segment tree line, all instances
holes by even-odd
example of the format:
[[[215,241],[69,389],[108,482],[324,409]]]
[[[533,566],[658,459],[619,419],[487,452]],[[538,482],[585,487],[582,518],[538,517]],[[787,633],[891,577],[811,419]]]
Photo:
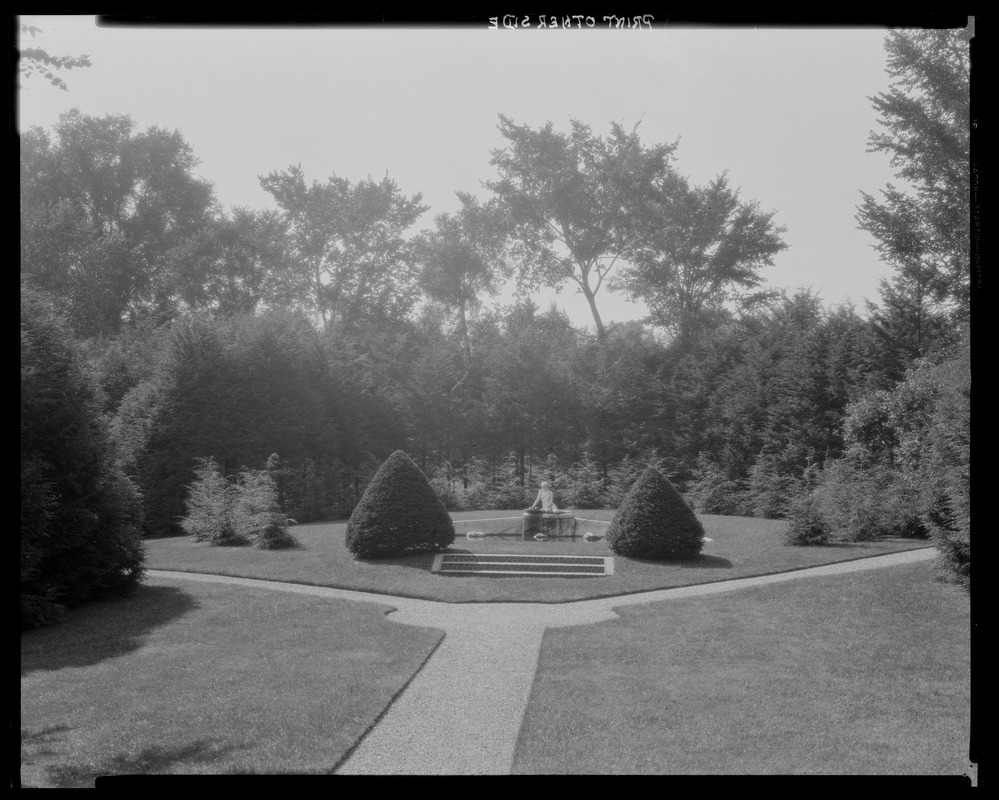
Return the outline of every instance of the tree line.
[[[534,130],[501,116],[498,127],[507,145],[491,153],[497,177],[485,184],[487,199],[459,191],[459,209],[415,230],[428,208],[389,179],[308,181],[299,165],[258,177],[276,209],[221,208],[181,133],[154,126],[141,132],[128,116],[65,113],[51,132],[34,127],[21,134],[22,413],[22,499],[37,463],[25,433],[25,332],[42,317],[83,367],[110,463],[139,490],[144,535],[176,534],[196,466],[210,457],[228,476],[270,462],[285,512],[300,521],[347,517],[379,464],[398,448],[410,453],[451,509],[522,508],[544,477],[572,507],[614,506],[647,465],[660,467],[701,513],[800,515],[803,497],[852,536],[880,535],[905,518],[909,533],[957,537],[956,560],[970,563],[968,502],[969,165],[968,46],[963,31],[894,32],[886,42],[893,89],[872,99],[885,130],[871,135],[870,148],[889,152],[906,187],[861,194],[856,223],[873,236],[893,274],[867,308],[827,307],[811,292],[761,291],[763,271],[786,246],[775,213],[742,198],[723,172],[706,186],[693,186],[672,164],[676,143],[648,145],[616,123],[604,137],[576,120],[564,134],[549,124]],[[555,308],[541,309],[529,296],[534,288],[569,285],[587,298],[594,327],[577,329]],[[645,300],[651,314],[646,321],[607,325],[599,311],[603,288]],[[485,306],[507,280],[515,280],[523,293],[511,306]],[[853,498],[845,515],[831,497]]]

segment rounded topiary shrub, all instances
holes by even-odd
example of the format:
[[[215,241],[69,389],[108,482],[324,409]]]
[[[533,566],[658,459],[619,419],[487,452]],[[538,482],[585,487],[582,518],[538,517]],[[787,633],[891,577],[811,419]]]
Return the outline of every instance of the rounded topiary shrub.
[[[704,535],[703,527],[690,507],[671,483],[654,467],[649,467],[638,479],[624,498],[607,533],[607,542],[614,552],[630,557],[654,559],[687,559],[696,557],[701,551]]]
[[[403,451],[395,451],[377,471],[350,517],[346,533],[346,547],[357,557],[387,557],[414,552],[444,550],[455,540],[454,525],[444,505],[419,467]]]

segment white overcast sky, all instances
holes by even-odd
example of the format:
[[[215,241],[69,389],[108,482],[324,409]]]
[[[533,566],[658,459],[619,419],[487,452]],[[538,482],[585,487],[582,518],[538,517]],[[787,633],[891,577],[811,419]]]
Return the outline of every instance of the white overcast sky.
[[[127,113],[143,128],[153,125],[180,130],[201,162],[198,173],[213,183],[224,206],[274,207],[257,177],[301,163],[308,181],[339,175],[355,181],[388,173],[407,196],[419,192],[431,209],[415,227],[431,227],[434,213],[456,210],[456,189],[488,197],[480,182],[494,176],[490,151],[505,144],[497,129],[499,113],[535,128],[549,122],[564,132],[575,117],[605,135],[612,120],[637,129],[644,143],[679,140],[676,168],[699,185],[725,170],[744,200],[756,200],[786,228],[789,247],[764,274],[769,287],[811,287],[827,304],[878,299],[878,280],[890,274],[872,249],[873,238],[855,227],[861,189],[875,194],[893,175],[886,155],[866,152],[869,133],[880,125],[868,98],[888,88],[884,46],[886,27],[672,28],[655,22],[652,29],[541,30],[533,16],[531,28],[488,30],[488,25],[452,27],[177,28],[97,27],[93,16],[23,15],[20,20],[43,30],[32,43],[57,55],[89,54],[93,67],[60,72],[70,87],[66,93],[32,77],[18,95],[19,126],[52,127],[60,113],[75,107],[87,114]],[[606,322],[640,317],[644,309],[603,290],[597,301]],[[556,299],[577,326],[592,323],[585,301],[568,288]],[[544,308],[554,295],[536,297]]]

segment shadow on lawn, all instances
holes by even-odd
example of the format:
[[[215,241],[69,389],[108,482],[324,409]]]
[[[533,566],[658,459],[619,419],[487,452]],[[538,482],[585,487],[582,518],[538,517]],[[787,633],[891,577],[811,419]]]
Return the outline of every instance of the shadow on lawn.
[[[47,768],[46,773],[50,783],[59,788],[92,787],[98,777],[120,775],[152,775],[169,773],[172,767],[181,773],[190,771],[190,765],[215,763],[232,751],[248,749],[248,745],[236,746],[218,746],[207,740],[199,740],[192,743],[175,747],[149,746],[133,756],[121,755],[113,756],[97,764],[74,766],[57,766]]]
[[[66,725],[55,725],[32,732],[28,729],[21,728],[21,743],[22,753],[29,754],[34,757],[55,755],[56,750],[52,749],[54,744],[58,741],[59,735],[66,733],[72,729]]]
[[[63,621],[51,626],[24,632],[21,637],[21,676],[34,671],[88,666],[132,652],[142,645],[146,636],[153,630],[199,607],[195,599],[185,591],[174,587],[141,585],[131,595],[113,600],[96,601],[72,610]]]
[[[632,562],[657,566],[679,567],[685,569],[731,569],[733,566],[732,562],[725,558],[703,554],[691,559],[662,560],[627,557]]]
[[[430,572],[436,552],[414,552],[409,554],[389,557],[354,557],[355,564],[380,567],[387,566],[394,566],[415,569]]]

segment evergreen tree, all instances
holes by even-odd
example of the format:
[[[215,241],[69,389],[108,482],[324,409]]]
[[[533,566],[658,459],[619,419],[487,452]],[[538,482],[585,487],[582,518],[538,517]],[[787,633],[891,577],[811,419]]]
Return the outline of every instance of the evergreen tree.
[[[803,546],[816,545],[828,545],[831,541],[831,526],[823,515],[819,504],[812,494],[805,492],[795,498],[789,507],[788,521],[784,534],[784,540],[786,544]]]
[[[54,311],[50,299],[22,284],[21,291],[21,472],[20,617],[23,628],[57,621],[65,610],[89,600],[132,590],[144,574],[144,552],[140,538],[142,515],[140,495],[115,461],[109,432],[100,413],[97,391],[85,369],[82,354],[72,339],[67,322]]]
[[[703,547],[704,530],[702,524],[673,485],[655,467],[649,467],[629,491],[617,512],[607,532],[607,542],[614,552],[630,557],[662,560],[696,558]]]
[[[434,491],[427,478],[409,456],[397,449],[382,465],[372,479],[348,521],[345,542],[350,552],[361,558],[375,558],[397,556],[415,552],[445,550],[455,539],[454,525],[445,507]]]
[[[697,512],[706,514],[737,515],[744,513],[744,497],[737,482],[729,478],[718,464],[703,453],[698,458],[697,470],[694,474],[694,481],[689,489],[689,497]]]
[[[186,501],[187,513],[180,523],[183,530],[197,541],[207,541],[215,545],[235,545],[246,544],[249,540],[248,532],[236,525],[236,489],[221,473],[214,457],[198,458],[194,472],[195,480],[189,488]]]
[[[874,319],[891,346],[910,358],[926,354],[941,337],[953,329],[946,322],[961,324],[968,319],[970,291],[970,40],[974,27],[963,29],[934,29],[893,31],[885,43],[892,89],[871,99],[885,131],[870,134],[869,149],[890,154],[898,177],[909,184],[903,188],[887,185],[880,200],[864,192],[857,218],[861,228],[874,235],[881,258],[895,269],[895,277],[882,283],[883,308],[875,309]]]
[[[280,508],[278,489],[271,474],[267,469],[255,470],[244,467],[238,478],[234,516],[235,527],[240,535],[262,549],[283,549],[297,546],[298,542],[288,529],[287,518]]]

